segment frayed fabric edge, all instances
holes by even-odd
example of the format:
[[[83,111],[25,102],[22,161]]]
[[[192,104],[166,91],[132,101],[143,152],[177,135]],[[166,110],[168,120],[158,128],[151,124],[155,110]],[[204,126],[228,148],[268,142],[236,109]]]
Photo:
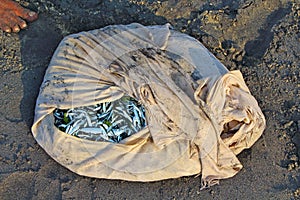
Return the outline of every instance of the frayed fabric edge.
[[[213,179],[207,180],[202,177],[201,180],[201,186],[200,191],[206,189],[210,188],[210,187],[215,185],[219,185],[219,180],[217,179]]]

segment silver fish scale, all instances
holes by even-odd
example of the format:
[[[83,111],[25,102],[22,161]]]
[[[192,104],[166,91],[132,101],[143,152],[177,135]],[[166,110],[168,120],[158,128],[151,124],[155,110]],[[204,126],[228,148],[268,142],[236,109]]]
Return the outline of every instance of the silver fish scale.
[[[96,141],[107,141],[116,143],[143,129],[147,125],[144,107],[131,97],[127,96],[122,97],[122,98],[112,102],[107,102],[99,104],[88,106],[69,109],[55,109],[53,113],[54,117],[54,124],[57,128],[66,133],[81,138]]]

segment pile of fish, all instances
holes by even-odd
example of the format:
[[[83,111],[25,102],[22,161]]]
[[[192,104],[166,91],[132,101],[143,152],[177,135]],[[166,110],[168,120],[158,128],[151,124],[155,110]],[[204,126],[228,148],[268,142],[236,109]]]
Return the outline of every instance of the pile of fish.
[[[96,141],[107,141],[117,143],[142,129],[147,125],[144,107],[133,98],[128,96],[125,96],[113,102],[107,102],[90,106],[81,107],[69,109],[56,109],[53,113],[55,119],[53,124],[62,131],[68,134],[84,139]]]

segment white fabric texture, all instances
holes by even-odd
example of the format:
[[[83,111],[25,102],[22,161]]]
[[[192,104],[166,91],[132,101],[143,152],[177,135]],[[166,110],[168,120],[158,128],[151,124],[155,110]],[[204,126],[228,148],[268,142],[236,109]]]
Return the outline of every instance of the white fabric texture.
[[[55,52],[45,75],[36,104],[35,117],[32,132],[36,140],[50,156],[65,167],[78,174],[91,177],[135,181],[153,181],[197,174],[202,174],[203,187],[215,184],[218,180],[234,176],[242,167],[236,155],[246,148],[250,148],[261,135],[265,127],[265,119],[256,101],[248,89],[239,70],[230,72],[197,40],[185,34],[172,30],[169,24],[158,26],[145,26],[135,23],[128,25],[115,25],[96,30],[71,35],[64,38]],[[145,107],[148,126],[139,132],[123,140],[119,143],[99,142],[80,139],[62,132],[54,126],[53,112],[56,108],[67,109],[117,100],[124,95],[128,95],[138,100]]]

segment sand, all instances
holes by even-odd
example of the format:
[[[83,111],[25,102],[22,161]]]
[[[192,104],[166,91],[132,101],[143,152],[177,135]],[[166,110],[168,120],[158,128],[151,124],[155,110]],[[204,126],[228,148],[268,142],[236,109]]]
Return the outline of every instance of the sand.
[[[174,1],[121,1],[113,0],[107,1],[91,0],[87,1],[65,0],[30,0],[29,7],[40,12],[39,20],[29,25],[28,29],[18,34],[0,33],[0,195],[0,199],[300,199],[299,155],[300,147],[299,83],[300,51],[300,3],[296,0],[242,0],[220,0],[202,1],[190,0]],[[203,43],[230,70],[239,69],[243,74],[246,82],[253,95],[257,100],[267,120],[267,127],[263,135],[252,148],[243,152],[238,156],[244,167],[235,177],[220,181],[219,185],[200,191],[200,177],[186,177],[149,183],[139,183],[88,178],[74,174],[51,159],[35,141],[30,130],[33,121],[35,102],[44,74],[55,48],[63,37],[72,33],[104,27],[111,24],[126,24],[136,22],[147,25],[171,23],[175,29],[193,36]]]

